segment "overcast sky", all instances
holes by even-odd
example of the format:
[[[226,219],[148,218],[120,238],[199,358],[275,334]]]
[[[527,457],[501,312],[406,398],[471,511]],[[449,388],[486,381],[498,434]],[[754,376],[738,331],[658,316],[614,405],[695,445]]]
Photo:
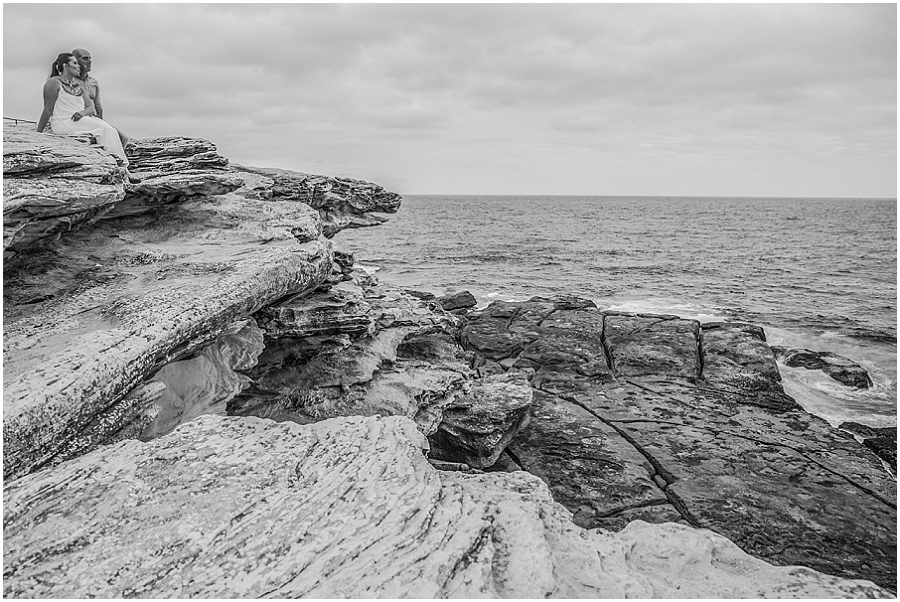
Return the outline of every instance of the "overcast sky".
[[[232,162],[371,180],[399,193],[897,197],[897,6],[893,4],[686,5],[682,4],[446,4],[270,4],[3,4],[3,115],[37,120],[41,110],[41,89],[57,54],[79,46],[90,50],[103,92],[106,120],[134,137],[176,135],[209,138]]]

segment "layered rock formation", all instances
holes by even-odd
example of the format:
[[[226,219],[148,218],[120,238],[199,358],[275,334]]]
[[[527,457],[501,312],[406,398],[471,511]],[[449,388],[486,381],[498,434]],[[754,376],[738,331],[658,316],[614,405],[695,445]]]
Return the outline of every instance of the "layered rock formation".
[[[138,186],[125,186],[108,155],[97,147],[15,126],[4,126],[4,216],[7,257],[4,264],[4,477],[18,477],[44,464],[104,440],[104,432],[112,438],[145,426],[159,415],[159,389],[150,383],[155,372],[172,361],[188,358],[218,338],[238,320],[287,295],[312,290],[329,278],[333,267],[332,245],[322,236],[320,212],[300,202],[270,202],[252,198],[243,179],[207,141],[176,138],[137,141],[131,170],[145,178]],[[336,212],[341,209],[323,205],[320,210]],[[382,209],[396,211],[393,200]]]
[[[4,498],[4,597],[357,598],[572,598],[881,597],[889,594],[867,581],[847,581],[799,567],[775,567],[751,557],[716,533],[673,524],[653,525],[635,521],[620,533],[590,532],[575,526],[541,481],[523,472],[473,475],[434,471],[422,453],[428,446],[414,423],[405,418],[357,417],[334,419],[307,426],[258,419],[203,416],[150,443],[124,442],[94,452],[59,467],[22,478],[6,487]]]
[[[107,153],[86,144],[9,125],[4,130],[4,594],[11,597],[292,597],[815,597],[888,595],[870,582],[842,579],[787,565],[795,564],[896,588],[896,484],[863,444],[802,411],[781,389],[777,368],[761,328],[739,324],[703,325],[674,317],[603,312],[577,298],[494,305],[471,313],[474,298],[464,292],[440,299],[393,290],[353,269],[353,257],[334,250],[330,238],[343,228],[378,224],[399,207],[399,196],[362,181],[230,165],[208,141],[174,137],[136,141],[131,168],[144,180],[127,186]]]
[[[287,420],[304,424],[338,416],[367,415],[400,415],[412,418],[426,435],[436,432],[444,408],[469,386],[471,373],[453,336],[456,326],[455,317],[433,311],[424,303],[371,282],[364,287],[354,280],[309,295],[297,296],[259,312],[256,317],[266,334],[266,348],[259,358],[259,364],[248,372],[254,385],[229,404],[229,414]]]
[[[355,179],[313,175],[278,169],[235,166],[241,172],[261,175],[265,178],[257,187],[262,198],[280,201],[295,201],[304,203],[319,211],[322,219],[322,233],[329,239],[342,229],[374,226],[383,223],[386,219],[379,214],[396,212],[400,205],[401,198],[398,194],[386,191],[377,185]]]

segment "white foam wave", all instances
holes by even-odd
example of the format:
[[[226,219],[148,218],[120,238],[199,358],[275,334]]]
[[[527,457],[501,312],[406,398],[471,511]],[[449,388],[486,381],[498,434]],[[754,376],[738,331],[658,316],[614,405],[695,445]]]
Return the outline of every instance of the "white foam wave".
[[[651,297],[642,299],[630,299],[610,304],[608,300],[594,300],[601,309],[634,313],[663,314],[676,315],[685,319],[693,319],[702,323],[724,321],[728,318],[722,311],[722,308],[689,302],[673,298],[658,298]]]

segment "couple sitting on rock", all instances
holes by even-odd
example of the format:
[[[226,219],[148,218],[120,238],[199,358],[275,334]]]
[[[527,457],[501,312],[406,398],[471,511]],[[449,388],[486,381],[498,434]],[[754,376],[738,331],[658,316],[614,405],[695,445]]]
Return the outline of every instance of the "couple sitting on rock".
[[[96,80],[88,74],[92,65],[91,53],[82,49],[76,49],[71,53],[61,53],[52,65],[50,76],[43,88],[44,107],[36,129],[43,132],[49,122],[52,132],[61,135],[73,135],[87,133],[95,137],[101,146],[119,158],[124,166],[126,176],[129,182],[136,183],[141,180],[128,171],[129,162],[124,151],[124,147],[130,139],[102,119],[102,108],[99,97],[99,86]]]

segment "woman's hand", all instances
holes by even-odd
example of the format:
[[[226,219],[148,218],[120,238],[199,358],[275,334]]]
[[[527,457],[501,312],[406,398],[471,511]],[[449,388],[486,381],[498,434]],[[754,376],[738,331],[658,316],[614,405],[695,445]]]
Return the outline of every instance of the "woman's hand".
[[[85,116],[80,110],[79,112],[75,112],[72,116],[72,120],[77,122],[78,121],[83,117]]]

